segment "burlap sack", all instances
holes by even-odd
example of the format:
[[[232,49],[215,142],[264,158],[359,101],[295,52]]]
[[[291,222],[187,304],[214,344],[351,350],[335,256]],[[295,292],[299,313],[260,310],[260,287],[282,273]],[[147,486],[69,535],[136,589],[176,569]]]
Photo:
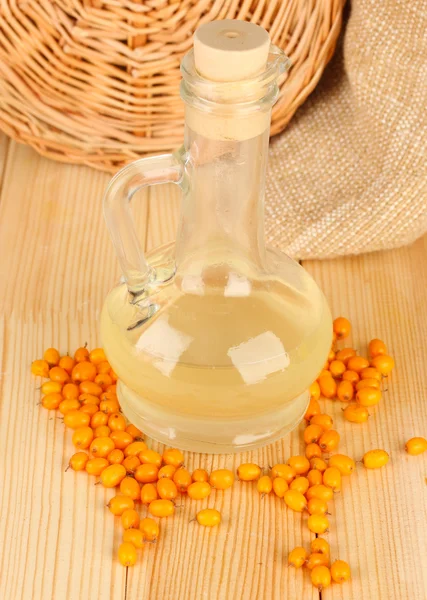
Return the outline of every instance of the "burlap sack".
[[[266,204],[267,233],[270,242],[297,258],[326,257],[384,249],[410,243],[427,230],[426,121],[427,93],[427,4],[425,0],[400,1],[396,0],[353,0],[337,51],[316,90],[295,116],[285,131],[272,141]]]

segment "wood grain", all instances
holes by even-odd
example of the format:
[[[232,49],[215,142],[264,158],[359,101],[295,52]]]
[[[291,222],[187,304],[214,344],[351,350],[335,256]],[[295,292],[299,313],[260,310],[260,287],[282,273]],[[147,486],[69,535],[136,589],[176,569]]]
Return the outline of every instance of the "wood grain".
[[[30,600],[125,599],[125,572],[115,558],[122,533],[105,506],[112,493],[94,485],[94,478],[64,470],[74,449],[60,419],[39,407],[38,383],[29,373],[30,362],[51,344],[65,352],[87,341],[91,346],[98,342],[98,317],[106,293],[120,274],[102,217],[101,198],[109,176],[85,168],[60,164],[39,157],[30,149],[0,140],[0,155],[3,159],[3,183],[0,201],[1,350],[0,463],[4,483],[0,493],[0,598]],[[362,349],[371,335],[384,336],[397,359],[397,369],[381,407],[366,426],[357,427],[343,422],[338,402],[325,405],[335,415],[344,450],[359,458],[366,449],[383,446],[391,451],[392,463],[378,474],[358,470],[334,501],[330,538],[334,555],[350,561],[354,575],[351,583],[324,591],[321,598],[357,598],[379,600],[393,595],[401,599],[424,600],[427,596],[427,576],[420,560],[426,554],[426,457],[406,458],[401,449],[405,438],[426,432],[426,370],[425,342],[427,335],[426,248],[422,240],[412,247],[375,255],[306,265],[326,290],[335,314],[348,314],[354,324],[354,343]],[[127,600],[290,599],[318,600],[319,594],[309,583],[309,574],[286,567],[287,552],[298,544],[308,546],[311,536],[300,516],[289,512],[277,498],[260,498],[252,486],[237,482],[231,492],[214,492],[207,504],[220,508],[224,522],[216,531],[202,530],[190,522],[200,504],[185,499],[174,518],[162,523],[161,539],[144,549],[136,567],[128,572]],[[179,207],[179,193],[174,187],[157,187],[135,199],[138,227],[147,249],[174,239]],[[186,453],[188,468],[230,466],[252,459],[267,467],[304,450],[299,431],[273,445],[248,455],[216,457]]]

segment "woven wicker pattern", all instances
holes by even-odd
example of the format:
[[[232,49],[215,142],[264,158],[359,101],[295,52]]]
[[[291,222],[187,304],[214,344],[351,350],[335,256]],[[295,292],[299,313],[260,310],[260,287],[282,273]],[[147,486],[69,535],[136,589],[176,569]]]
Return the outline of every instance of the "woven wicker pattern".
[[[281,94],[273,113],[272,134],[280,132],[317,83],[333,52],[340,27],[344,0],[11,0],[0,0],[0,127],[13,138],[31,145],[41,153],[57,160],[87,164],[100,169],[115,170],[124,163],[144,155],[173,149],[182,142],[183,107],[179,97],[179,60],[192,45],[192,33],[199,24],[215,19],[238,18],[258,23],[269,31],[273,42],[283,48],[294,65],[281,82]]]

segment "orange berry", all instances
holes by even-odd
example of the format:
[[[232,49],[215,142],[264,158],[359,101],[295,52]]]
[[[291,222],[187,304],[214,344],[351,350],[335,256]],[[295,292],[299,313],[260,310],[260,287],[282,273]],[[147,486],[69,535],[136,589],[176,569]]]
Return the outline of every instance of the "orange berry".
[[[211,472],[209,480],[210,485],[215,489],[220,490],[224,490],[229,488],[233,485],[234,481],[234,476],[233,472],[227,469],[219,469]]]
[[[118,557],[119,561],[123,566],[127,567],[134,566],[136,563],[137,558],[135,546],[132,544],[127,542],[123,542],[119,547],[118,552]]]
[[[195,469],[192,474],[192,478],[193,482],[208,482],[209,480],[209,475],[206,470],[202,469]]]
[[[332,580],[336,583],[342,583],[350,579],[351,573],[349,565],[344,561],[340,560],[336,560],[331,567],[331,574]]]
[[[379,355],[371,359],[371,366],[378,370],[382,376],[388,376],[393,369],[395,364],[394,360],[391,356],[385,355]]]
[[[126,421],[124,417],[124,416],[119,413],[111,413],[108,420],[108,425],[112,431],[125,431],[126,425]]]
[[[159,527],[156,521],[148,517],[141,520],[140,525],[140,529],[142,532],[145,540],[150,541],[154,541],[158,538],[159,534]]]
[[[376,368],[372,367],[367,367],[360,372],[360,377],[362,380],[367,379],[376,379],[380,384],[382,381],[382,376],[381,374]]]
[[[157,452],[153,450],[147,448],[138,454],[138,456],[142,464],[153,464],[160,468],[162,464],[162,456]]]
[[[310,463],[308,459],[304,456],[297,455],[289,458],[287,464],[294,470],[296,474],[301,475],[305,475],[310,469]]]
[[[279,477],[275,477],[273,480],[273,490],[276,496],[280,498],[283,498],[285,493],[289,488],[288,484],[287,483],[283,478]]]
[[[100,374],[98,372],[98,374],[95,378],[94,383],[100,386],[102,391],[104,388],[105,390],[108,386],[112,385],[112,380],[108,373],[104,373]]]
[[[131,443],[125,448],[124,454],[125,452],[125,456],[138,456],[140,452],[144,451],[147,447],[144,441],[135,441]]]
[[[125,530],[123,534],[123,542],[127,542],[132,543],[134,547],[139,549],[143,548],[143,544],[144,540],[142,531],[140,529],[130,528]]]
[[[98,411],[98,407],[96,405],[92,404],[86,404],[80,407],[80,411],[90,415],[91,417]]]
[[[76,448],[87,449],[90,445],[93,439],[93,431],[91,427],[87,426],[75,429],[72,438],[72,442]]]
[[[142,464],[138,466],[135,472],[135,479],[141,483],[151,483],[157,481],[158,477],[158,467],[154,465],[150,464]]]
[[[343,413],[345,419],[353,423],[363,423],[367,421],[369,417],[369,413],[366,407],[360,405],[355,403],[350,403],[346,408]]]
[[[321,591],[326,588],[331,584],[331,576],[329,568],[325,566],[321,565],[313,568],[311,572],[311,581],[313,585]]]
[[[102,426],[107,425],[108,419],[108,415],[100,411],[97,411],[91,418],[91,427],[95,429],[98,427]]]
[[[382,397],[381,390],[371,387],[368,387],[361,389],[357,392],[356,397],[357,402],[362,406],[367,407],[373,406],[379,403]]]
[[[277,464],[272,467],[271,471],[271,475],[273,479],[277,477],[280,477],[284,479],[288,485],[289,485],[296,476],[297,475],[296,471],[293,467],[288,464]]]
[[[62,387],[62,392],[64,399],[78,399],[79,395],[79,390],[77,385],[73,383],[67,383]]]
[[[62,368],[70,375],[75,364],[75,362],[73,358],[67,355],[66,356],[62,356],[59,361],[58,366]]]
[[[317,534],[323,534],[329,530],[329,523],[328,518],[324,515],[313,514],[308,517],[307,525],[310,531]]]
[[[346,365],[347,365],[349,359],[356,355],[356,351],[352,348],[343,348],[336,353],[336,359],[342,362]]]
[[[335,352],[331,347],[331,351],[330,349],[327,359],[327,360],[330,364],[334,359],[335,361],[336,354]]]
[[[176,471],[173,476],[173,480],[177,486],[178,490],[182,493],[187,492],[188,488],[192,483],[192,479],[191,475],[188,470],[179,467]]]
[[[207,508],[199,511],[196,516],[197,522],[202,526],[209,527],[213,527],[219,525],[221,521],[221,515],[219,511],[215,509],[211,509]]]
[[[348,371],[349,370],[351,370],[357,372],[355,373],[359,373],[364,369],[368,367],[369,367],[369,361],[365,358],[361,356],[355,356],[351,358],[350,358],[347,364]]]
[[[321,371],[318,376],[317,382],[318,380],[319,382],[320,377],[324,376],[330,378],[332,378],[332,376],[328,368],[329,367],[329,363],[327,363],[327,364]]]
[[[306,494],[307,500],[309,500],[313,498],[317,498],[325,502],[329,502],[333,497],[334,492],[333,492],[332,488],[328,487],[324,484],[321,484],[310,487],[307,491]]]
[[[413,437],[407,441],[405,445],[405,449],[408,454],[413,456],[421,454],[427,450],[427,440],[422,437]]]
[[[330,457],[329,462],[329,467],[334,467],[338,469],[342,475],[346,476],[351,474],[355,470],[356,466],[355,461],[351,458],[345,455],[341,454],[337,454]]]
[[[126,456],[122,463],[125,467],[128,473],[132,473],[132,474],[136,471],[137,467],[141,465],[139,458],[136,456]]]
[[[307,568],[310,570],[318,566],[324,566],[328,567],[329,565],[329,556],[325,554],[321,553],[312,553],[308,558],[306,564]]]
[[[296,490],[304,494],[305,494],[310,486],[309,480],[305,477],[301,476],[293,480],[288,488],[292,490]]]
[[[337,360],[335,360],[331,362],[329,366],[329,370],[331,374],[334,378],[341,378],[344,373],[346,370],[346,366],[343,361]]]
[[[94,457],[101,458],[106,458],[115,447],[114,442],[108,437],[96,437],[90,445],[90,452]]]
[[[177,469],[172,465],[165,465],[159,469],[159,471],[158,475],[159,479],[163,478],[167,478],[172,479]]]
[[[297,547],[289,553],[288,558],[288,562],[289,566],[294,566],[292,567],[298,568],[302,567],[306,563],[307,553],[303,547]]]
[[[363,458],[363,463],[366,469],[375,469],[380,468],[384,466],[388,463],[389,459],[389,454],[384,450],[380,449],[377,449],[366,452]]]
[[[49,365],[51,367],[58,365],[58,364],[60,360],[60,355],[58,351],[54,348],[48,348],[44,353],[43,358]]]
[[[309,460],[312,458],[317,457],[321,458],[322,452],[320,446],[316,443],[311,443],[306,446],[305,455]]]
[[[64,416],[64,425],[72,429],[77,429],[81,427],[85,427],[89,425],[91,416],[78,410],[73,410],[68,412]]]
[[[313,514],[324,515],[328,512],[328,507],[327,502],[319,498],[313,497],[308,501],[307,508],[309,514]]]
[[[154,500],[158,499],[158,494],[157,489],[155,484],[151,483],[146,483],[141,487],[140,498],[143,505],[148,505]]]
[[[375,358],[377,356],[382,355],[386,355],[387,353],[387,348],[385,344],[382,340],[378,339],[372,339],[369,343],[368,347],[368,351],[371,358]]]
[[[346,380],[342,380],[339,384],[337,390],[337,397],[340,401],[345,402],[349,402],[353,399],[354,393],[354,389],[353,385],[350,381]]]
[[[80,393],[83,394],[89,394],[93,396],[100,396],[102,392],[102,387],[93,381],[82,381],[79,386]]]
[[[129,476],[125,476],[120,483],[120,490],[121,494],[131,497],[134,501],[136,500],[140,500],[141,496],[141,488],[138,482],[134,478]],[[151,485],[150,483],[146,485]]]
[[[171,500],[163,499],[158,499],[150,503],[148,510],[150,514],[156,517],[168,517],[173,515],[175,510],[175,506]]]
[[[300,492],[296,490],[288,489],[284,495],[284,500],[287,506],[292,510],[296,512],[301,512],[306,509],[307,505],[307,500],[304,495]]]
[[[343,375],[342,378],[343,381],[347,381],[353,384],[353,385],[357,383],[358,382],[360,378],[359,374],[354,371],[348,370],[346,370]],[[360,373],[363,373],[363,369],[362,372]]]
[[[333,378],[329,375],[321,375],[318,380],[320,388],[322,395],[326,398],[331,399],[336,397],[337,389],[337,384]]]
[[[141,431],[132,424],[129,424],[126,428],[126,432],[130,434],[134,438],[143,438],[143,435]]]
[[[178,468],[183,465],[184,461],[184,457],[183,453],[179,450],[174,448],[166,448],[163,454],[163,462],[166,464],[172,465]]]
[[[113,441],[116,447],[121,450],[125,450],[132,442],[133,439],[131,435],[125,431],[121,430],[113,430],[110,435],[110,437]]]
[[[101,476],[101,482],[104,487],[109,488],[117,487],[126,475],[126,469],[120,464],[111,464],[102,471]]]
[[[80,362],[87,361],[89,357],[89,352],[86,347],[81,347],[76,350],[74,357],[75,362],[79,363]]]
[[[117,385],[115,384],[110,384],[106,386],[105,387],[105,392],[109,392],[117,396]]]
[[[43,395],[47,395],[51,393],[62,393],[63,385],[62,383],[48,380],[50,381],[48,381],[44,382],[41,386],[40,390]]]
[[[87,453],[83,452],[77,452],[71,456],[69,463],[69,467],[75,471],[80,471],[85,470],[86,465],[89,459],[89,457]]]
[[[116,516],[121,516],[125,510],[129,510],[134,509],[134,501],[128,496],[121,495],[117,495],[111,498],[107,506],[112,514]]]
[[[326,469],[327,465],[326,461],[320,458],[314,458],[310,460],[310,465],[312,470],[317,470],[323,473]]]
[[[309,389],[310,399],[313,400],[319,400],[321,394],[319,385],[317,381],[313,382],[315,383],[312,383]]]
[[[120,464],[122,463],[124,459],[124,455],[123,451],[117,448],[116,448],[110,452],[107,457],[108,460],[110,464]]]
[[[62,400],[58,407],[60,412],[64,415],[68,412],[72,411],[73,410],[79,410],[80,408],[80,403],[79,401],[74,399],[75,400]]]
[[[331,452],[337,448],[340,440],[340,436],[338,432],[334,430],[328,430],[323,433],[319,440],[319,445],[323,452]]]
[[[321,553],[325,554],[329,556],[330,554],[330,548],[329,543],[324,539],[319,537],[315,537],[311,542],[311,553]]]
[[[192,499],[198,500],[203,499],[209,496],[211,492],[211,487],[209,483],[205,482],[194,482],[189,485],[187,489],[188,496]]]
[[[91,475],[99,476],[105,468],[109,467],[109,461],[105,458],[94,458],[88,460],[85,467],[86,472]]]
[[[323,484],[331,488],[335,492],[340,491],[341,487],[341,472],[335,467],[328,467],[323,474]]]
[[[97,426],[94,430],[94,439],[96,438],[105,437],[109,437],[110,433],[111,432],[109,427],[105,425],[103,426]]]
[[[100,404],[99,405],[99,409],[107,414],[111,414],[116,413],[120,411],[120,406],[117,400],[115,399],[110,399],[106,400],[101,400]]]
[[[87,361],[77,362],[72,371],[71,377],[74,382],[92,381],[93,382],[97,374],[96,367],[91,363]]]
[[[263,495],[268,494],[272,491],[273,487],[273,482],[271,478],[267,475],[263,475],[265,476],[260,477],[257,482],[257,491],[261,494]]]
[[[45,378],[49,377],[49,364],[44,360],[36,360],[32,362],[31,369],[31,373],[36,376],[44,377]]]
[[[356,385],[356,391],[358,391],[364,388],[374,388],[379,389],[381,388],[381,384],[378,380],[373,378],[368,378],[370,379],[361,379]]]
[[[63,398],[61,393],[52,393],[43,397],[41,401],[43,407],[49,410],[57,410],[61,403]]]
[[[337,317],[333,322],[333,330],[339,340],[343,339],[349,336],[351,332],[351,325],[348,319],[341,317]]]
[[[307,474],[307,478],[309,482],[310,487],[315,486],[313,485],[318,485],[322,484],[323,480],[322,472],[319,470],[315,469],[311,469]]]
[[[97,370],[98,374],[108,374],[111,379],[112,379],[110,375],[109,374],[111,367],[110,363],[107,361],[102,361],[101,363],[97,364]]]
[[[121,516],[121,520],[124,531],[125,530],[138,528],[140,523],[140,519],[138,513],[135,509],[126,509]]]
[[[166,478],[162,478],[157,481],[157,491],[160,498],[172,500],[178,496],[178,490],[176,485],[172,479]]]
[[[83,406],[84,405],[89,405],[89,404],[93,405],[97,407],[97,410],[99,410],[100,399],[96,396],[90,394],[84,393],[85,394],[80,394],[79,399]]]
[[[110,377],[112,378],[113,382],[117,382],[118,381],[118,377],[114,370],[112,368],[109,372]]]
[[[61,367],[57,366],[53,366],[49,371],[49,376],[52,381],[63,383],[63,384],[69,381],[69,376],[67,372]]]
[[[309,424],[304,431],[303,437],[306,444],[310,444],[317,443],[322,434],[324,430],[320,425],[312,424],[312,419]]]
[[[101,348],[94,348],[89,354],[89,361],[94,364],[98,365],[107,360],[103,349]]]
[[[321,411],[319,403],[316,399],[312,398],[311,398],[305,414],[304,419],[308,421],[316,414],[320,414]]]
[[[323,431],[330,430],[333,426],[333,418],[326,414],[320,414],[312,417],[310,421],[310,425],[317,425],[321,427]]]

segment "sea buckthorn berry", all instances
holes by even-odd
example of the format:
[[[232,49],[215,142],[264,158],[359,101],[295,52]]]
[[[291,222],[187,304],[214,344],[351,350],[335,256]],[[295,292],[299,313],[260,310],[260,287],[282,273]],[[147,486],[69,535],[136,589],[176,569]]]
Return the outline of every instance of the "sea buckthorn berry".
[[[324,566],[328,567],[329,565],[329,556],[325,554],[319,553],[312,553],[308,558],[306,563],[306,567],[310,570],[318,566]]]
[[[107,425],[108,419],[108,415],[100,411],[97,411],[91,418],[91,423],[90,423],[92,428],[96,428],[105,425]]]
[[[211,492],[211,487],[209,483],[205,482],[194,482],[189,485],[187,489],[188,496],[192,499],[199,500],[203,499],[209,496]]]
[[[307,500],[303,494],[300,491],[288,489],[284,495],[284,500],[286,505],[292,510],[297,512],[301,512],[306,509],[307,505]]]
[[[348,371],[349,370],[351,370],[356,372],[359,373],[364,369],[368,367],[369,367],[369,361],[365,358],[361,356],[355,356],[351,358],[350,358],[347,364]]]
[[[340,439],[339,433],[335,430],[328,430],[323,433],[319,440],[319,445],[323,452],[330,452],[334,450],[338,447]]]
[[[310,531],[317,534],[322,534],[328,531],[329,527],[329,523],[328,518],[324,515],[313,514],[308,517],[307,524]]]
[[[140,529],[130,528],[125,530],[123,534],[123,542],[128,542],[134,545],[136,549],[141,549],[143,546],[144,539],[142,531]]]
[[[136,471],[137,467],[141,465],[139,458],[136,456],[128,456],[127,458],[126,456],[122,463],[125,467],[128,473],[132,473],[132,474]]]
[[[79,385],[79,389],[81,394],[89,394],[93,396],[100,396],[103,391],[102,387],[93,381],[82,381]]]
[[[346,370],[343,375],[342,378],[343,381],[347,381],[353,384],[354,385],[360,380],[360,376],[357,372],[350,370]]]
[[[382,376],[381,374],[376,368],[372,367],[367,367],[360,372],[360,377],[362,380],[365,379],[376,379],[380,384],[382,381]]]
[[[312,498],[318,498],[326,502],[332,500],[334,492],[331,488],[323,484],[319,484],[321,485],[316,485],[309,488],[306,493],[307,500],[310,500]]]
[[[91,381],[93,382],[95,378],[97,373],[95,365],[87,361],[77,362],[72,371],[71,376],[72,380],[75,382]]]
[[[330,586],[331,582],[331,576],[329,568],[325,566],[321,565],[313,568],[311,572],[311,581],[313,585],[321,591],[322,590]]]
[[[330,363],[329,368],[329,370],[331,374],[334,378],[341,378],[343,374],[346,370],[346,366],[342,361],[338,360],[334,360]]]
[[[114,400],[112,401],[118,402],[117,394],[115,392],[103,391],[100,396],[100,400],[103,401]],[[118,412],[120,411],[116,411],[114,412]]]
[[[310,421],[310,425],[318,425],[325,431],[333,428],[333,421],[332,417],[326,414],[320,414],[312,417]]]
[[[382,395],[380,390],[376,388],[368,387],[359,390],[356,395],[356,400],[361,406],[368,407],[376,405],[380,402]]]
[[[98,365],[107,360],[104,350],[101,348],[94,348],[89,354],[89,361],[94,364]]]
[[[129,424],[126,428],[126,432],[130,434],[134,439],[137,438],[141,438],[141,439],[137,441],[142,441],[143,435],[143,433],[136,427],[132,424]]]
[[[111,498],[107,506],[112,514],[116,516],[121,516],[124,512],[126,510],[134,509],[134,503],[133,499],[128,496],[120,495],[119,494]]]
[[[158,538],[159,534],[159,526],[157,522],[147,516],[146,518],[142,519],[140,523],[140,529],[142,532],[145,540],[152,542]]]
[[[152,483],[147,483],[141,486],[140,497],[141,503],[145,505],[149,505],[153,501],[158,499],[158,494],[156,485]]]
[[[284,479],[288,484],[295,478],[297,474],[294,468],[287,464],[277,464],[272,467],[271,471],[271,475],[273,479],[276,477],[280,477]]]
[[[114,370],[112,368],[109,372],[110,377],[113,379],[113,382],[117,382],[118,381],[118,377]]]
[[[192,478],[193,482],[208,482],[209,480],[209,475],[207,471],[203,469],[195,469],[192,474]]]
[[[237,469],[237,475],[240,481],[255,481],[260,477],[261,473],[261,468],[257,464],[251,463],[245,463],[240,465]]]
[[[43,407],[49,410],[54,410],[58,409],[63,399],[62,394],[58,393],[51,393],[49,394],[48,394],[42,398],[41,403]]]
[[[131,444],[133,439],[132,436],[125,431],[119,430],[115,430],[111,432],[110,437],[113,441],[117,449],[123,450],[127,448]]]
[[[321,411],[319,403],[316,399],[312,398],[311,398],[305,414],[304,417],[305,420],[308,421],[316,414],[320,414]]]
[[[373,339],[369,342],[368,346],[368,350],[370,358],[375,358],[376,356],[383,355],[387,355],[387,349],[386,345],[382,340],[378,339]]]
[[[326,501],[322,500],[319,498],[312,498],[308,501],[307,508],[309,514],[325,515],[326,514],[328,510],[328,506]]]
[[[74,359],[77,363],[81,362],[86,361],[89,359],[89,352],[86,347],[86,346],[77,349],[74,355]]]
[[[335,359],[336,355],[335,351],[331,348],[331,350],[329,352],[327,359],[328,362],[330,363]]]
[[[219,525],[221,521],[221,515],[218,510],[214,509],[207,508],[202,510],[197,513],[196,518],[198,523],[203,526],[208,527],[213,527]]]
[[[332,579],[335,583],[343,583],[349,580],[351,575],[350,566],[344,561],[340,560],[336,560],[332,565],[330,570]]]
[[[76,448],[84,449],[88,449],[93,439],[93,431],[91,427],[85,426],[75,430],[72,437],[72,442]]]
[[[327,464],[325,460],[320,458],[314,458],[310,460],[310,466],[312,470],[318,470],[323,473],[326,469],[328,465]]]
[[[141,488],[138,482],[134,478],[127,475],[122,480],[120,483],[120,493],[126,496],[130,497],[134,500],[140,500],[141,496]],[[150,483],[146,485],[151,485]]]
[[[322,472],[316,469],[312,469],[308,472],[307,476],[308,482],[309,480],[310,487],[317,485],[322,484],[323,480],[323,477]]]
[[[220,490],[225,490],[229,488],[233,485],[234,481],[234,476],[233,472],[227,469],[219,469],[211,472],[209,480],[210,485],[215,489]]]
[[[94,458],[88,460],[85,467],[86,472],[91,475],[99,476],[105,468],[109,467],[109,461],[105,458]]]
[[[354,471],[356,467],[355,461],[351,458],[345,455],[341,454],[337,454],[330,457],[329,462],[329,467],[334,467],[338,469],[342,476],[346,476],[350,475]]]
[[[329,467],[323,474],[323,484],[331,488],[335,492],[340,491],[341,487],[341,472],[335,467]]]
[[[77,429],[81,427],[85,427],[89,425],[91,416],[78,410],[73,410],[68,412],[64,416],[64,425],[72,429]]]
[[[178,468],[184,464],[184,456],[180,450],[173,448],[166,448],[163,454],[163,461],[165,464],[169,464],[174,466]]]
[[[105,426],[97,426],[94,430],[94,439],[96,438],[105,437],[109,437],[111,431],[110,430],[108,426],[104,425]],[[93,414],[92,417],[94,416]]]
[[[354,388],[351,382],[346,380],[342,380],[338,385],[337,390],[337,397],[340,401],[345,402],[349,402],[353,399],[354,395]]]
[[[62,367],[57,366],[53,367],[49,370],[49,376],[52,381],[60,382],[60,383],[64,384],[69,381],[69,375]]]
[[[348,319],[344,317],[339,317],[333,320],[333,331],[336,335],[338,340],[346,338],[350,335],[351,331],[351,325]]]
[[[74,359],[70,356],[66,355],[67,356],[62,356],[59,361],[58,366],[62,368],[70,375],[75,364],[75,363]]]
[[[110,384],[105,387],[105,392],[108,392],[117,396],[117,385],[115,384]]]
[[[336,353],[336,360],[338,360],[347,365],[349,359],[356,355],[356,351],[352,348],[343,348]]]
[[[125,530],[138,528],[140,523],[140,519],[138,513],[135,509],[126,509],[121,516],[121,520],[124,531]]]
[[[44,377],[45,378],[49,377],[49,364],[44,360],[35,360],[32,362],[31,369],[31,373],[36,376]]]
[[[47,395],[53,393],[60,393],[62,392],[63,384],[60,382],[50,381],[46,381],[48,382],[43,383],[41,387],[41,392],[43,395]]]
[[[421,454],[427,450],[427,440],[422,437],[414,437],[407,441],[405,445],[405,449],[408,454],[413,455],[417,455]]]
[[[153,450],[146,448],[146,449],[139,453],[138,456],[142,464],[146,463],[151,464],[153,464],[160,468],[162,463],[162,456],[157,452]]]
[[[98,408],[96,409],[99,410],[100,399],[96,396],[90,394],[84,393],[79,395],[79,400],[82,405],[92,405]]]
[[[98,374],[108,374],[111,379],[112,379],[110,375],[109,375],[111,368],[111,366],[109,362],[107,361],[102,361],[102,362],[96,365]]]
[[[378,355],[371,360],[371,366],[378,370],[382,376],[388,376],[393,369],[395,364],[394,360],[391,356],[385,355]]]
[[[288,459],[287,464],[294,470],[297,475],[305,475],[310,469],[310,463],[308,459],[304,456],[299,455],[295,455]]]
[[[153,516],[158,517],[168,517],[173,515],[175,510],[175,506],[171,500],[163,499],[158,499],[151,502],[148,508],[149,513]]]
[[[327,362],[323,370],[319,373],[317,381],[319,382],[320,378],[323,376],[324,376],[331,379],[332,377],[332,376],[328,368],[329,366],[329,364]]]
[[[64,399],[78,399],[80,394],[79,389],[77,385],[73,383],[67,383],[63,386],[62,393]]]
[[[110,426],[111,431],[125,431],[126,427],[126,421],[124,417],[124,416],[119,413],[113,413],[109,415],[108,424],[109,428]]]
[[[378,380],[373,378],[368,378],[370,379],[363,379],[359,381],[356,385],[356,391],[358,391],[365,388],[375,388],[379,390],[381,388],[381,384]]]
[[[366,468],[371,469],[376,469],[384,466],[388,463],[389,459],[389,454],[385,451],[381,449],[377,449],[366,452],[363,458],[363,463]]]
[[[293,480],[289,486],[291,490],[296,490],[304,494],[306,493],[310,485],[309,481],[306,477],[300,476]]]
[[[317,537],[318,538],[314,538],[311,542],[311,553],[321,553],[325,554],[329,556],[330,554],[330,548],[329,544],[325,539]]]
[[[106,413],[107,414],[111,414],[116,413],[120,411],[120,406],[117,400],[111,399],[109,400],[105,400],[100,402],[99,406],[99,410]]]
[[[160,498],[165,499],[171,500],[175,499],[178,495],[178,490],[176,485],[172,479],[166,478],[162,478],[157,481],[157,491]]]
[[[311,384],[311,385],[309,389],[310,399],[313,400],[319,400],[321,394],[320,389],[320,387],[317,381],[316,381]]]
[[[312,421],[310,421],[310,425],[308,425],[304,431],[303,437],[306,444],[317,443],[322,434],[324,430],[320,425],[312,424]]]
[[[277,477],[273,479],[273,490],[276,496],[280,498],[283,498],[285,493],[289,488],[289,487],[287,483],[284,479],[280,477]]]
[[[104,487],[109,488],[117,487],[126,475],[126,469],[120,464],[112,464],[105,468],[101,474],[101,482]]]
[[[69,467],[75,471],[80,471],[85,470],[86,465],[89,459],[89,457],[87,453],[83,452],[77,452],[71,456],[69,463]]]
[[[147,448],[145,442],[141,441],[134,441],[126,447],[125,452],[125,456],[136,456]]]
[[[79,410],[84,413],[88,414],[91,418],[98,410],[98,408],[96,405],[90,404],[85,404],[87,405],[82,405]]]
[[[360,405],[355,403],[352,403],[347,406],[343,412],[345,419],[353,423],[363,423],[367,421],[369,417],[369,413],[366,407]]]
[[[119,561],[123,566],[127,567],[134,566],[137,558],[136,549],[134,545],[128,542],[124,542],[120,544],[118,551],[118,557]]]
[[[172,479],[177,469],[172,465],[165,465],[159,469],[159,471],[158,475],[159,479],[163,478],[167,478]]]
[[[311,443],[306,446],[305,454],[306,456],[309,460],[315,457],[319,457],[320,458],[322,454],[320,447],[317,443]]]
[[[112,380],[110,376],[106,373],[100,374],[98,373],[94,381],[95,385],[99,385],[103,391],[105,389],[109,386],[112,385]]]
[[[100,458],[106,458],[115,447],[113,440],[108,437],[96,437],[90,445],[90,453],[95,457]]]
[[[179,467],[176,471],[173,476],[173,480],[177,486],[178,490],[182,493],[185,493],[188,489],[188,487],[192,484],[192,480],[191,475],[188,470]]]
[[[321,375],[318,380],[322,396],[326,398],[331,399],[336,397],[337,389],[337,384],[335,380],[329,375]]]
[[[120,464],[122,463],[124,459],[124,455],[123,451],[117,448],[116,448],[110,452],[107,457],[108,460],[110,464]]]
[[[288,565],[293,567],[298,568],[302,567],[306,561],[307,555],[306,550],[302,547],[296,547],[289,553],[288,558]]]
[[[272,491],[273,487],[273,480],[267,475],[263,475],[265,476],[260,477],[257,482],[257,489],[260,494],[264,495],[268,494]]]
[[[136,470],[134,475],[136,480],[142,483],[152,483],[157,481],[158,477],[158,468],[156,465],[148,464],[141,464]]]

